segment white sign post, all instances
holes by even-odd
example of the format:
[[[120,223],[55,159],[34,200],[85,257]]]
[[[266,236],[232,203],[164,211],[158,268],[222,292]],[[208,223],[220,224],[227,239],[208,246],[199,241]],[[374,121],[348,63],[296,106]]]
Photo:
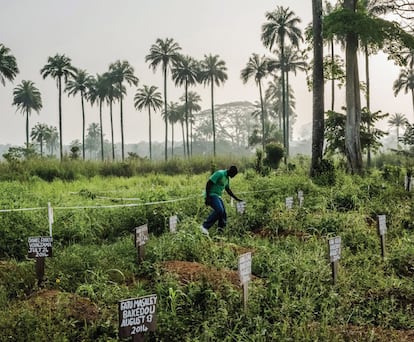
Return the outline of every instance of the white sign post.
[[[292,210],[293,204],[293,197],[287,197],[285,201],[286,207],[286,209],[290,210],[291,208]]]
[[[328,240],[330,261],[332,269],[333,283],[336,284],[338,267],[338,262],[341,256],[341,237],[337,236]]]
[[[177,215],[173,215],[175,216],[170,216],[169,219],[169,229],[171,233],[175,233],[177,229],[177,225],[178,219]]]
[[[236,203],[236,207],[237,213],[242,214],[245,212],[246,202],[242,201]]]
[[[381,253],[383,260],[385,257],[385,235],[387,230],[386,221],[386,215],[378,215],[377,219],[378,225],[378,232],[380,236],[381,248]]]
[[[51,204],[52,203],[48,202],[48,215],[49,227],[49,231],[51,238],[52,236],[52,226],[54,222],[53,211],[53,207],[52,209]]]
[[[302,190],[299,190],[298,193],[299,207],[302,207],[303,205],[304,199],[304,195]]]
[[[138,263],[144,259],[145,251],[145,247],[146,242],[149,238],[148,233],[148,226],[149,225],[145,224],[135,228],[135,245],[137,249],[138,259]]]
[[[251,260],[252,262],[251,252],[248,252],[243,254],[239,256],[238,266],[240,281],[243,287],[243,296],[244,310],[247,311],[248,289],[248,282],[250,281],[251,277]]]

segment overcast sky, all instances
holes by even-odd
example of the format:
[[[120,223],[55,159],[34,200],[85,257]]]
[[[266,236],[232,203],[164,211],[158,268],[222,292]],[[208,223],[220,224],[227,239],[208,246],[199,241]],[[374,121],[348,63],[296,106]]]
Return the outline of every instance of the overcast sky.
[[[227,66],[228,80],[220,87],[215,89],[215,104],[244,100],[253,102],[258,100],[258,90],[253,81],[243,84],[239,75],[252,53],[271,55],[263,46],[260,39],[262,24],[266,21],[264,13],[275,10],[277,6],[289,7],[302,21],[300,25],[302,30],[312,21],[311,0],[80,0],[0,0],[0,40],[16,58],[20,72],[13,83],[7,82],[4,88],[0,83],[0,143],[23,145],[25,141],[25,120],[23,115],[11,106],[13,89],[24,80],[31,80],[41,92],[43,107],[39,114],[33,112],[30,118],[30,128],[39,122],[58,127],[58,93],[55,80],[41,77],[40,70],[47,62],[48,57],[57,54],[64,54],[71,58],[73,66],[87,70],[91,75],[101,74],[107,71],[109,65],[119,59],[128,61],[135,68],[135,74],[140,80],[138,86],[155,85],[163,92],[163,80],[160,68],[154,73],[145,62],[145,57],[157,38],[173,38],[181,47],[183,53],[200,60],[207,54],[219,55]],[[410,96],[402,93],[397,97],[393,95],[392,84],[399,74],[399,69],[383,55],[371,57],[371,74],[372,82],[371,109],[392,113],[403,113],[412,123],[413,113]],[[133,106],[133,97],[138,87],[128,86],[124,106],[125,144],[148,140],[148,116],[146,111],[138,113]],[[299,73],[295,78],[292,74],[291,81],[296,99],[297,122],[294,128],[294,139],[299,139],[305,134],[302,128],[311,122],[312,112],[312,95],[307,89],[304,73]],[[63,100],[63,143],[67,144],[76,139],[81,140],[82,121],[79,96],[68,98],[64,93]],[[164,126],[159,112],[153,115],[153,140],[164,141]],[[210,92],[202,84],[191,88],[202,97],[202,110],[210,109]],[[168,101],[178,101],[184,90],[177,87],[169,79],[168,88]],[[87,124],[99,121],[98,106],[86,108]],[[119,104],[114,105],[115,142],[120,142]],[[110,138],[109,112],[105,107],[103,127],[106,139]],[[344,104],[342,93],[336,101],[337,110]],[[361,80],[365,79],[362,57],[360,59]],[[326,108],[331,106],[327,91]],[[382,127],[388,130],[388,125],[383,121]]]

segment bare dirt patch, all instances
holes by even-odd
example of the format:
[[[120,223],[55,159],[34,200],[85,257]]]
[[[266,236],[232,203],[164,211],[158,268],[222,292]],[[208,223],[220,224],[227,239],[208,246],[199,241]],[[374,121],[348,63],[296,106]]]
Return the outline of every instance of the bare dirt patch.
[[[238,271],[223,269],[219,270],[219,269],[201,264],[196,262],[180,261],[166,261],[161,264],[161,267],[167,272],[176,275],[182,284],[187,284],[191,282],[198,281],[203,279],[207,281],[217,288],[222,286],[224,282],[231,283],[233,286],[240,287],[240,283]]]

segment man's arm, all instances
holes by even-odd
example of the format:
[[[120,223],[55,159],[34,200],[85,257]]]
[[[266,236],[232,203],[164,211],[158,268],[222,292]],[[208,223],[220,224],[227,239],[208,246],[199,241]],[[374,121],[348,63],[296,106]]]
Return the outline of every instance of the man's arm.
[[[226,185],[225,189],[228,194],[237,201],[239,201],[239,202],[243,200],[239,198],[235,195],[234,194],[231,189],[227,186]]]

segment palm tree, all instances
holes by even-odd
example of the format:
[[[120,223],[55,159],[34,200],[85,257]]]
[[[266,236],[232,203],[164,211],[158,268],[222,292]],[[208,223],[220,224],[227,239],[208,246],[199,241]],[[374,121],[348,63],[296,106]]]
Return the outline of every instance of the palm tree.
[[[103,90],[105,94],[105,98],[109,106],[110,115],[111,135],[111,140],[112,160],[115,160],[115,144],[114,140],[113,117],[113,104],[116,99],[121,99],[122,95],[126,95],[126,88],[119,83],[113,78],[113,74],[111,72],[103,73],[105,80],[103,87],[105,88]]]
[[[101,126],[97,123],[91,123],[88,127],[87,131],[86,142],[86,147],[90,152],[91,156],[93,151],[97,151],[99,148],[100,140],[102,136]]]
[[[323,53],[322,22],[322,0],[312,0],[312,12],[313,48],[312,93],[312,133],[311,162],[309,174],[312,178],[318,176],[322,171],[321,167],[322,163],[324,142],[324,133],[325,129],[324,122],[324,116],[325,108],[324,97],[325,93],[324,86]],[[334,87],[333,72],[332,74],[332,110],[333,112],[334,104]],[[331,50],[332,64],[334,59],[333,44],[333,38],[331,41]]]
[[[269,59],[263,55],[261,58],[257,53],[253,53],[249,59],[247,64],[245,68],[241,70],[241,77],[243,82],[246,83],[250,78],[254,78],[255,81],[259,89],[259,93],[261,110],[262,136],[262,149],[264,152],[265,146],[265,133],[264,135],[265,127],[265,115],[263,95],[262,86],[262,79],[268,75],[268,69]]]
[[[282,116],[283,112],[283,106],[282,95],[283,89],[280,77],[274,76],[273,81],[268,81],[268,86],[265,92],[265,103],[268,102],[273,110],[271,111],[268,110],[268,116],[278,120],[278,127],[281,132],[283,132],[283,120]],[[286,98],[290,99],[288,102],[289,106],[287,109],[287,113],[289,117],[293,117],[295,108],[294,93],[290,85],[289,88],[286,92]],[[283,137],[282,142],[283,144]]]
[[[195,92],[191,91],[189,91],[187,95],[187,109],[189,114],[188,116],[190,127],[190,148],[189,152],[192,157],[193,130],[194,118],[194,113],[199,112],[201,109],[201,105],[200,107],[199,103],[201,99],[200,95]],[[180,99],[182,101],[186,100],[182,96]]]
[[[38,142],[40,146],[40,152],[42,158],[43,156],[43,145],[46,141],[47,135],[48,137],[49,127],[45,124],[38,123],[32,128],[30,136],[32,140],[34,140]]]
[[[414,111],[414,69],[410,68],[406,68],[401,70],[397,80],[393,83],[394,96],[397,96],[401,90],[404,90],[405,95],[406,94],[410,91],[411,93],[413,109]]]
[[[104,161],[104,147],[103,130],[102,109],[102,105],[107,96],[108,90],[107,92],[108,86],[107,88],[108,78],[106,73],[102,75],[96,75],[96,77],[93,81],[88,96],[90,101],[92,105],[96,102],[100,103],[99,104],[99,109],[100,127],[99,134],[100,132],[101,155],[101,160]]]
[[[152,45],[150,49],[150,54],[145,57],[145,62],[150,62],[150,67],[155,71],[160,63],[162,68],[164,81],[164,101],[165,123],[165,161],[168,157],[167,152],[168,140],[168,123],[167,88],[167,76],[168,68],[173,64],[179,59],[179,53],[178,53],[181,48],[174,40],[170,38],[166,38],[165,40],[158,38],[155,44]]]
[[[53,126],[48,126],[47,132],[45,136],[45,139],[46,145],[49,151],[50,155],[54,156],[54,151],[58,146],[59,135],[58,132],[57,127]]]
[[[63,149],[62,126],[62,79],[63,77],[66,84],[67,79],[74,76],[76,70],[71,64],[71,59],[64,55],[57,54],[53,57],[49,57],[46,65],[42,68],[40,72],[44,79],[49,76],[57,80],[57,83],[59,95],[58,103],[59,107],[59,133],[60,145],[59,143],[60,151],[60,160],[64,159],[63,158]]]
[[[404,115],[405,114],[398,113],[394,113],[396,114],[391,115],[390,119],[388,120],[388,124],[391,126],[396,127],[397,141],[397,148],[399,147],[399,143],[398,145],[399,139],[399,128],[408,124],[408,121]]]
[[[79,93],[81,98],[82,122],[82,156],[85,161],[85,134],[86,134],[84,100],[91,86],[93,81],[93,77],[88,74],[85,70],[76,69],[75,74],[72,79],[68,80],[65,90],[69,93],[67,94],[75,96]]]
[[[162,105],[162,98],[161,94],[156,86],[149,87],[145,84],[142,89],[138,89],[134,97],[134,105],[137,110],[142,110],[144,107],[148,108],[149,128],[149,151],[150,161],[152,158],[152,146],[151,123],[151,107],[155,111],[161,109]]]
[[[200,82],[204,83],[204,85],[210,84],[211,88],[211,109],[212,121],[213,143],[213,152],[214,158],[216,155],[216,132],[215,128],[214,105],[214,83],[218,86],[222,84],[227,80],[228,76],[226,72],[227,68],[224,61],[219,59],[218,55],[214,55],[209,54],[204,56],[204,60],[201,62],[199,76]]]
[[[307,63],[305,61],[303,54],[300,54],[297,48],[294,49],[290,46],[285,49],[285,61],[284,65],[286,74],[286,106],[287,110],[286,121],[286,145],[287,153],[289,156],[290,133],[290,106],[289,101],[290,103],[290,98],[288,89],[290,89],[289,80],[289,72],[293,72],[295,76],[297,71],[305,71],[307,67]]]
[[[323,77],[328,77],[331,81],[331,110],[334,111],[335,101],[335,82],[337,79],[336,72],[338,63],[337,62],[339,57],[335,55],[335,42],[339,42],[344,48],[345,44],[344,40],[339,37],[338,36],[336,40],[334,36],[332,36],[327,39],[327,43],[329,47],[330,52],[330,56],[328,60],[329,72]],[[338,9],[340,5],[337,3],[333,5],[328,0],[324,0],[324,10],[322,9],[323,12],[318,14],[321,18],[315,18],[315,20],[322,20],[323,15],[328,15]],[[321,51],[323,56],[323,49],[322,51]],[[321,37],[316,37],[317,39]],[[319,11],[319,7],[317,10]]]
[[[0,42],[0,80],[4,87],[5,85],[5,80],[13,81],[16,76],[19,72],[18,66],[17,65],[16,58],[12,55],[10,53],[10,49],[6,47],[2,44]]]
[[[26,148],[29,148],[29,116],[32,110],[39,112],[42,107],[42,103],[40,91],[37,89],[32,81],[23,80],[21,84],[14,88],[13,93],[13,105],[16,105],[18,110],[19,110],[26,115]]]
[[[133,85],[137,86],[139,80],[134,74],[134,69],[127,60],[122,61],[118,60],[110,65],[109,69],[111,74],[111,78],[118,84],[118,89],[122,90],[123,88],[122,82],[126,81],[129,85]],[[123,95],[121,90],[119,101],[120,99],[120,114],[121,136],[121,143],[122,157],[122,161],[124,161],[124,138],[123,115]]]
[[[377,16],[385,14],[391,10],[391,6],[384,4],[377,0],[362,0],[357,3],[358,7],[359,5],[358,12],[362,12],[366,15],[373,18]],[[377,48],[368,46],[370,45],[365,41],[364,41],[361,43],[365,58],[365,67],[366,89],[366,107],[369,113],[370,111],[370,95],[369,56],[373,51],[376,52]],[[371,152],[370,147],[368,147],[367,156],[367,166],[370,167],[371,165]],[[369,122],[368,124],[368,132],[372,129]]]
[[[188,99],[188,87],[197,83],[198,71],[198,65],[197,61],[192,58],[188,56],[183,56],[181,54],[179,58],[172,69],[172,76],[175,84],[180,86],[184,85],[185,91],[184,97],[185,105],[185,118],[184,118],[186,126],[187,154],[189,157],[189,122]]]
[[[172,158],[174,154],[174,126],[179,120],[179,104],[176,102],[171,101],[168,105],[167,110],[167,112],[163,111],[162,114],[163,118],[168,121],[171,125],[171,131],[172,141],[171,154]]]
[[[289,8],[285,8],[278,6],[276,10],[272,12],[267,12],[266,15],[267,22],[262,25],[262,33],[261,38],[264,45],[266,47],[271,51],[274,45],[278,43],[281,60],[281,75],[282,89],[283,121],[284,143],[284,147],[287,148],[286,105],[286,91],[285,74],[286,70],[285,65],[285,43],[287,39],[289,39],[293,47],[298,47],[301,40],[303,40],[301,31],[297,26],[301,21]]]

